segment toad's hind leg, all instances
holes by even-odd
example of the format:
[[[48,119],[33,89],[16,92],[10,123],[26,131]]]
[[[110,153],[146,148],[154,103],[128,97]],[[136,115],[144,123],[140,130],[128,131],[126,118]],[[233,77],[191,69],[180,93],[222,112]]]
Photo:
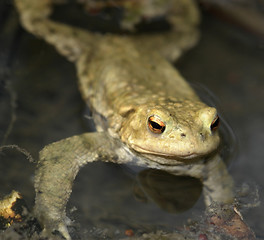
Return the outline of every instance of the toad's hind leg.
[[[83,52],[91,50],[94,48],[94,43],[97,43],[100,37],[99,35],[93,34],[71,26],[65,24],[59,23],[49,19],[49,17],[52,11],[52,0],[43,0],[39,1],[33,0],[15,0],[15,5],[20,15],[21,23],[26,30],[35,35],[43,39],[55,47],[59,53],[66,57],[69,61],[76,61]]]
[[[37,165],[35,180],[35,185],[36,197],[34,211],[36,216],[43,228],[43,235],[50,236],[52,232],[56,230],[60,232],[67,240],[71,239],[68,233],[66,225],[67,220],[66,215],[66,204],[71,194],[73,182],[81,166],[82,166],[89,162],[100,160],[121,163],[121,157],[127,161],[129,161],[129,157],[125,158],[126,152],[122,157],[122,143],[113,139],[106,133],[88,133],[77,136],[75,136],[51,144],[45,147],[40,153],[40,159]],[[114,152],[118,150],[118,155]]]
[[[190,49],[196,44],[199,39],[199,31],[197,30],[200,20],[200,12],[195,0],[168,0],[166,4],[168,7],[165,17],[171,26],[171,31],[159,33],[143,34],[136,35],[132,36],[141,48],[145,49],[151,53],[154,49],[167,59],[172,62],[178,59],[185,51]]]

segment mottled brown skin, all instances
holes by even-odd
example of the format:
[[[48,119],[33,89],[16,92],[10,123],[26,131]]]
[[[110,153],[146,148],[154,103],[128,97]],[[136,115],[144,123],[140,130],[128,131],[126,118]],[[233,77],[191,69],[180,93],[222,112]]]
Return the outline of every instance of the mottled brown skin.
[[[66,226],[69,222],[66,217],[65,208],[71,192],[73,181],[81,166],[97,160],[122,164],[126,163],[160,169],[179,175],[189,175],[199,178],[203,181],[205,200],[207,207],[213,202],[228,203],[233,200],[232,180],[227,171],[225,165],[217,153],[220,140],[217,129],[213,127],[218,115],[216,109],[208,106],[202,102],[189,85],[165,58],[172,60],[176,58],[186,49],[192,46],[197,41],[197,32],[195,28],[199,15],[195,6],[190,0],[178,1],[185,6],[186,14],[195,13],[192,17],[192,21],[186,21],[185,27],[182,21],[178,32],[169,32],[164,34],[133,36],[96,35],[88,32],[49,20],[48,17],[51,11],[51,0],[36,1],[32,0],[15,0],[16,6],[20,14],[22,24],[27,30],[53,44],[60,53],[76,64],[81,95],[93,113],[97,132],[74,136],[48,145],[41,151],[36,173],[35,184],[36,193],[35,214],[44,228],[43,235],[50,236],[53,230],[58,230],[67,239],[71,239]],[[155,125],[150,119],[153,119],[161,125]],[[172,23],[177,24],[178,20]]]

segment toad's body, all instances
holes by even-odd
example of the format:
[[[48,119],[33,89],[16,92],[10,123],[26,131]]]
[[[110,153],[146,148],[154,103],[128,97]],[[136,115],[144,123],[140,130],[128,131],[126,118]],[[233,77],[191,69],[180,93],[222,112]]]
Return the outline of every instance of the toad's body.
[[[205,199],[207,206],[214,201],[227,203],[232,200],[232,182],[222,161],[216,153],[220,141],[217,129],[219,122],[216,109],[205,105],[169,62],[165,60],[164,55],[171,59],[176,58],[182,50],[189,47],[195,43],[196,35],[193,21],[187,24],[182,33],[166,33],[162,35],[130,37],[109,35],[105,36],[96,35],[50,21],[47,17],[51,9],[51,1],[17,0],[16,4],[21,16],[22,24],[31,32],[42,37],[47,41],[55,46],[60,53],[76,63],[81,94],[93,113],[97,129],[96,133],[87,133],[69,138],[49,145],[41,151],[36,176],[35,188],[37,193],[35,211],[36,215],[48,234],[53,230],[59,230],[66,238],[70,240],[65,223],[66,219],[65,210],[66,204],[70,195],[73,181],[81,166],[89,162],[100,160],[118,163],[128,163],[166,170],[174,174],[186,174],[203,179]],[[190,19],[197,19],[195,6],[189,1],[182,1],[190,11]]]
[[[92,57],[89,54],[79,61],[79,73],[82,96],[86,99],[92,110],[98,115],[103,117],[103,119],[107,119],[106,124],[102,124],[102,121],[96,121],[98,130],[108,131],[111,136],[115,138],[120,138],[124,143],[137,152],[150,154],[153,161],[158,161],[162,164],[169,164],[174,165],[179,160],[202,156],[212,152],[218,147],[219,141],[218,132],[211,132],[211,123],[218,117],[215,109],[209,107],[202,103],[194,92],[173,67],[166,60],[156,53],[148,53],[135,47],[135,44],[128,39],[124,38],[108,38],[106,37],[96,49]],[[155,116],[166,125],[165,131],[161,134],[153,133],[148,127],[148,117]],[[172,158],[172,160],[156,158],[155,155]]]

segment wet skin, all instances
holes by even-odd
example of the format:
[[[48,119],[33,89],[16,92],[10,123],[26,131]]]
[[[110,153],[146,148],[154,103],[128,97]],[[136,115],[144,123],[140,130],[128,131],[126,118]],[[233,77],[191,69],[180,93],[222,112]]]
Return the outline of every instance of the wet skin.
[[[52,21],[48,17],[52,10],[51,1],[17,0],[15,3],[20,15],[22,25],[30,32],[55,46],[57,50],[69,60],[75,63],[77,69],[80,93],[93,114],[97,132],[80,134],[48,145],[41,152],[37,167],[35,181],[36,199],[34,212],[43,227],[43,235],[50,236],[52,231],[57,230],[67,239],[71,239],[67,229],[66,205],[70,195],[74,179],[82,166],[90,162],[99,161],[112,162],[120,164],[131,164],[164,170],[176,175],[188,175],[201,179],[204,186],[205,203],[208,207],[212,202],[229,203],[233,201],[233,183],[222,160],[217,152],[220,141],[218,130],[219,120],[216,109],[208,106],[200,100],[194,91],[178,72],[167,60],[175,60],[184,50],[189,48],[196,43],[198,35],[196,26],[199,21],[199,13],[192,1],[182,1],[186,11],[184,15],[186,25],[182,25],[178,32],[174,31],[161,34],[131,36],[103,35],[94,34],[80,29]],[[172,24],[177,25],[178,21],[172,20]]]

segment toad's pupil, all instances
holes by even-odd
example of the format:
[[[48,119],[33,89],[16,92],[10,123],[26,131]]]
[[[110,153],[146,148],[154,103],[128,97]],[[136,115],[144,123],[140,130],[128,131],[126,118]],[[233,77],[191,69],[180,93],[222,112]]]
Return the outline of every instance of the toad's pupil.
[[[162,126],[155,122],[151,121],[150,122],[151,126],[155,129],[160,129],[158,130],[162,129]]]
[[[212,123],[210,129],[211,127],[211,131],[215,130],[219,127],[220,121],[219,117],[217,116]]]

